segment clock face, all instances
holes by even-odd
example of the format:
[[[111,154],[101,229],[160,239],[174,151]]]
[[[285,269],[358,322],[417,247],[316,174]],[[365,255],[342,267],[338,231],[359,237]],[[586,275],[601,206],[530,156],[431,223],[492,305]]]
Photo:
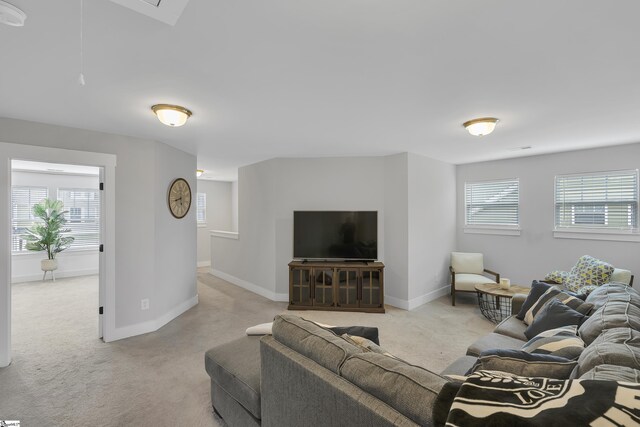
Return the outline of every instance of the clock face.
[[[187,181],[182,178],[175,179],[170,186],[168,196],[168,203],[169,209],[173,216],[179,219],[185,217],[189,210],[191,205],[191,200],[192,200],[190,187]]]

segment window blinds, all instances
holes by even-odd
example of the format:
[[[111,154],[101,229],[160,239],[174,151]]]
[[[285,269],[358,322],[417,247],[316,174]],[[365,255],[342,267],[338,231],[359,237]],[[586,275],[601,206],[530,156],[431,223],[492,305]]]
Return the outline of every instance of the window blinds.
[[[560,175],[555,178],[555,228],[584,228],[638,231],[638,170],[627,170],[576,175]]]
[[[197,193],[196,204],[197,223],[205,223],[206,221],[206,193]]]
[[[519,179],[511,179],[509,180],[469,183],[465,183],[465,224],[468,226],[491,226],[515,228],[519,225]]]
[[[65,215],[68,221],[66,227],[72,230],[69,235],[75,238],[70,248],[85,248],[98,246],[100,242],[100,199],[98,190],[88,189],[68,189],[60,188],[58,191],[58,199],[62,201],[64,205],[64,210],[68,211]]]
[[[48,197],[48,191],[46,187],[18,186],[12,186],[11,199],[11,225],[12,229],[11,250],[14,252],[26,251],[25,243],[20,237],[32,224],[36,219],[33,215],[33,206],[41,202]]]

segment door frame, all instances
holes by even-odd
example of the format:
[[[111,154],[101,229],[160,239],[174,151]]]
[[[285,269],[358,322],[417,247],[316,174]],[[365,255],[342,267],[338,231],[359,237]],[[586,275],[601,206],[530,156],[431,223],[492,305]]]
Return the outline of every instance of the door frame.
[[[104,252],[100,253],[100,293],[103,310],[102,335],[105,342],[109,342],[114,335],[116,321],[115,314],[115,177],[116,155],[110,154],[0,142],[0,242],[5,242],[0,248],[0,367],[8,366],[11,362],[11,233],[11,160],[20,160],[93,166],[102,168],[104,189],[102,193],[103,205],[101,209],[104,215],[102,221],[103,232],[101,236]]]

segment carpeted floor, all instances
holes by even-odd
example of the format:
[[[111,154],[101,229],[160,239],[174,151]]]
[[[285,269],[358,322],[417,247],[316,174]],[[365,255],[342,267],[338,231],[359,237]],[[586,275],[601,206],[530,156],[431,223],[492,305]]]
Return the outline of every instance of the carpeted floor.
[[[203,355],[210,347],[242,336],[247,327],[272,320],[275,314],[286,311],[286,303],[275,303],[223,281],[201,270],[198,275],[199,304],[156,332],[107,344],[97,339],[97,277],[85,277],[13,285],[13,361],[9,367],[0,369],[0,419],[19,419],[24,426],[216,426],[224,424],[212,414],[209,393],[209,378],[204,370]],[[438,372],[464,353],[469,344],[494,326],[480,315],[474,296],[460,297],[454,309],[447,298],[441,298],[410,312],[388,307],[386,314],[315,312],[296,312],[304,317],[335,325],[370,325],[379,327],[381,344],[399,357]]]

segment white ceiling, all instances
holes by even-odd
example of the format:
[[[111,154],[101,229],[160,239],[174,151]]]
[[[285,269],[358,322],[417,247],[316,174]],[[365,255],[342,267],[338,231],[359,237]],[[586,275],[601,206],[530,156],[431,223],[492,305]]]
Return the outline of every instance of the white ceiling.
[[[640,141],[640,2],[633,0],[498,1],[354,0],[191,0],[173,27],[109,1],[85,0],[85,87],[79,86],[79,1],[46,1],[10,0],[29,15],[23,29],[0,25],[0,116],[16,118],[155,139],[198,155],[198,168],[206,169],[208,178],[233,179],[238,166],[278,156],[326,156],[381,155],[408,150],[455,164]],[[148,107],[156,103],[178,103],[195,112],[184,128],[170,128],[159,124]],[[479,116],[494,116],[502,119],[493,135],[481,138],[469,136],[460,123]]]

